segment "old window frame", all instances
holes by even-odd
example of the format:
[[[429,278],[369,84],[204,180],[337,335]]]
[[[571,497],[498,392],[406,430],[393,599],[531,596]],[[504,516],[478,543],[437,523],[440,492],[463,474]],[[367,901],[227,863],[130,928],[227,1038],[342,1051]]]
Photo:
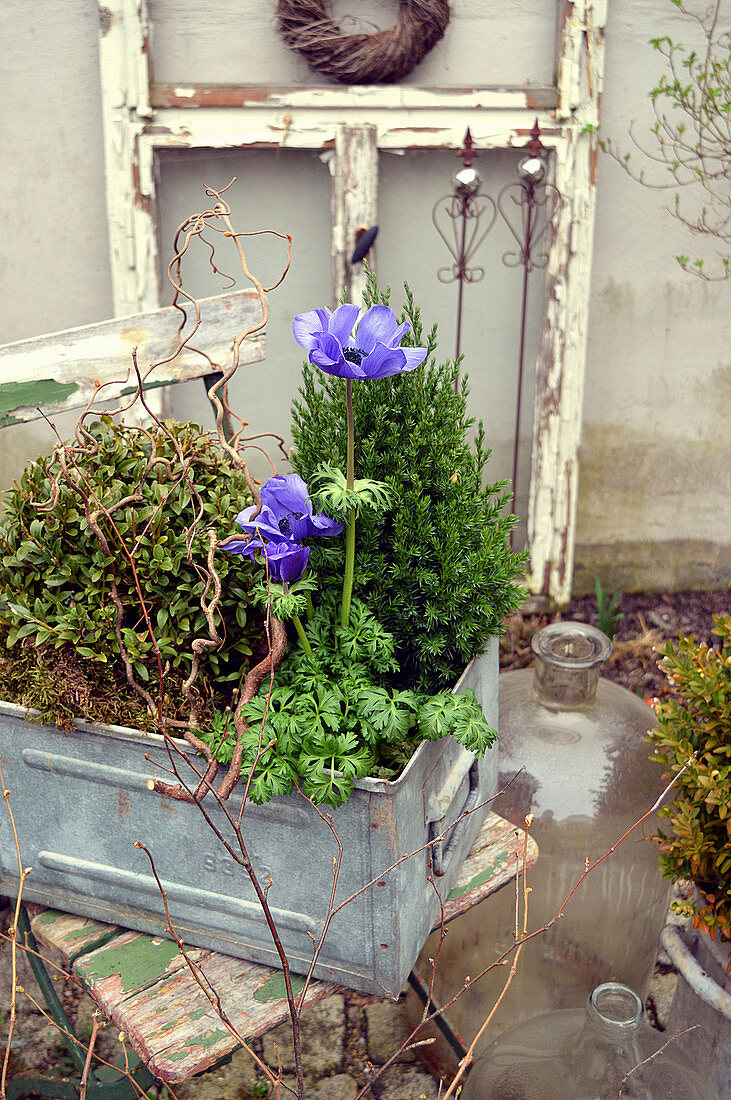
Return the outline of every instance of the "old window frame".
[[[358,226],[376,222],[379,151],[461,147],[467,121],[479,150],[523,147],[537,117],[544,145],[551,151],[551,177],[566,199],[553,226],[545,283],[542,329],[536,364],[536,390],[528,513],[528,591],[562,606],[571,594],[589,291],[595,207],[596,135],[602,76],[606,0],[561,0],[556,85],[509,88],[434,89],[411,86],[346,87],[265,87],[199,84],[184,87],[151,83],[148,62],[150,23],[146,0],[108,0],[100,5],[100,60],[109,235],[115,311],[119,316],[162,306],[158,275],[156,154],[162,149],[265,147],[332,150],[332,287],[335,301],[352,272],[347,262]],[[350,289],[355,298],[362,288],[357,284]]]

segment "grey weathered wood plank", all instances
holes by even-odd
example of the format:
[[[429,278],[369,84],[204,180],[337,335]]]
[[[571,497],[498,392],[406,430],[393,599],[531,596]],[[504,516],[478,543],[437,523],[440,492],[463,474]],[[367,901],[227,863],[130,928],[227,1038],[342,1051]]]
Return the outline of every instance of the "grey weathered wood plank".
[[[97,382],[104,386],[98,398],[107,402],[135,392],[137,382],[132,362],[132,349],[137,347],[138,363],[147,389],[203,377],[213,370],[207,357],[186,347],[175,359],[149,373],[150,365],[171,355],[177,346],[177,331],[183,315],[173,306],[97,323],[0,346],[0,427],[40,418],[39,405],[47,415],[85,406],[94,395]],[[230,362],[233,337],[253,326],[261,318],[261,306],[255,291],[241,290],[200,300],[201,324],[190,343],[205,352],[217,367],[227,367]],[[243,342],[240,351],[240,363],[247,364],[263,360],[266,341],[261,333]],[[184,336],[192,330],[196,311],[184,302],[187,314]]]

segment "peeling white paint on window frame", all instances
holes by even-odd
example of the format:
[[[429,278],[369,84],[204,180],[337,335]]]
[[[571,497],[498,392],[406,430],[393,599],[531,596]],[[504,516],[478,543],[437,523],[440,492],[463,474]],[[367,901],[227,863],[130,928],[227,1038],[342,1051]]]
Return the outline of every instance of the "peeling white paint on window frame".
[[[378,153],[416,148],[460,148],[467,122],[479,150],[524,147],[537,117],[544,145],[551,151],[551,176],[565,200],[554,225],[545,282],[544,316],[538,359],[528,523],[530,562],[527,579],[528,590],[565,605],[571,591],[589,290],[594,221],[596,136],[589,128],[598,124],[607,0],[561,0],[556,87],[435,89],[410,86],[265,88],[240,86],[150,84],[148,61],[149,19],[146,0],[108,0],[100,6],[100,59],[107,181],[107,201],[115,311],[125,315],[161,306],[157,249],[156,156],[159,149],[268,147],[317,150],[332,153],[332,297],[335,304],[352,272],[348,263],[358,227],[377,222]],[[356,301],[363,288],[360,281],[350,289]]]

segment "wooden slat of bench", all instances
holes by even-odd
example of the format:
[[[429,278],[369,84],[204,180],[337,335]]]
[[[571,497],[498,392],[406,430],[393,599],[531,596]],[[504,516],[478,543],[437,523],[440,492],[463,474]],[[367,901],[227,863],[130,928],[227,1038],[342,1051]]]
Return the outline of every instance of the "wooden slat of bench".
[[[208,1068],[239,1045],[223,1024],[172,943],[142,934],[130,933],[76,962],[74,970],[107,1016],[123,1031],[128,1041],[156,1076],[169,1083],[186,1080]],[[283,976],[276,970],[194,947],[188,953],[218,995],[223,1012],[244,1040],[261,1035],[286,1019],[288,1015]],[[335,983],[312,982],[305,1003],[310,1006],[336,990]],[[295,993],[302,990],[304,979],[293,977]]]
[[[73,964],[78,958],[118,937],[124,930],[114,925],[87,918],[71,915],[28,903],[27,907],[31,921],[31,930],[44,956],[64,969]]]
[[[522,870],[525,835],[523,831],[495,813],[489,812],[473,845],[460,870],[459,876],[444,905],[444,921],[449,921],[490,895],[515,878],[518,871]],[[538,847],[535,841],[529,836],[526,855],[526,865],[529,869],[538,858]]]
[[[0,346],[0,427],[39,418],[38,405],[48,415],[85,406],[94,395],[96,382],[111,383],[100,392],[100,400],[110,401],[135,392],[137,383],[132,363],[132,349],[138,346],[138,362],[143,375],[151,364],[171,355],[177,345],[177,331],[182,315],[174,306],[76,328]],[[255,291],[243,290],[200,300],[201,325],[190,343],[203,349],[214,363],[226,368],[230,363],[233,337],[257,323],[261,316],[261,305]],[[208,359],[186,347],[172,362],[155,369],[145,388],[151,388],[208,376],[213,369]],[[241,344],[240,363],[260,362],[264,357],[264,334],[258,334]],[[184,334],[191,332],[196,311],[186,303],[187,321]]]
[[[72,970],[108,1018],[125,1036],[125,1040],[157,1077],[169,1083],[184,1081],[208,1068],[238,1046],[237,1040],[225,1029],[173,942],[52,910],[42,910],[34,914],[30,925],[44,955],[62,965],[69,966],[71,951],[77,956]],[[219,997],[232,1026],[246,1039],[257,1038],[289,1017],[281,972],[200,948],[188,948],[189,958],[200,967]],[[308,991],[305,1006],[312,1005],[338,989],[334,983],[313,981]],[[109,935],[109,940],[93,950],[94,938]],[[296,993],[302,990],[303,980],[295,975],[292,982]],[[79,943],[86,938],[88,952],[79,956]]]

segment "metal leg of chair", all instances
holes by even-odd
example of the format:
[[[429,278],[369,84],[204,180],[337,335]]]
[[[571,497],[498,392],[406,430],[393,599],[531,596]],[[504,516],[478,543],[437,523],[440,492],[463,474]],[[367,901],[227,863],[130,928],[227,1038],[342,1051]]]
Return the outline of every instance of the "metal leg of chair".
[[[442,1033],[451,1048],[460,1060],[465,1056],[467,1050],[461,1037],[452,1027],[440,1006],[433,996],[430,997],[428,987],[416,970],[412,970],[408,978],[409,984],[424,1006],[429,1002],[430,1007],[429,1016],[437,1012],[432,1021]]]
[[[12,1077],[7,1086],[7,1100],[18,1100],[22,1097],[35,1096],[53,1097],[59,1100],[78,1100],[78,1083],[45,1078],[19,1076]]]
[[[87,1079],[87,1100],[135,1100],[155,1083],[155,1078],[139,1061],[136,1067],[130,1067],[128,1076],[121,1068],[116,1075],[109,1067],[103,1067],[108,1075],[104,1081],[98,1077],[96,1071],[90,1070]],[[9,1082],[7,1088],[7,1100],[18,1100],[22,1097],[35,1096],[53,1097],[59,1100],[78,1100],[81,1077],[68,1080],[33,1077],[20,1074],[13,1077]],[[135,1084],[131,1082],[129,1076],[133,1077]]]
[[[87,1050],[75,1040],[70,1022],[63,1008],[50,977],[41,958],[39,957],[37,945],[31,931],[30,922],[26,908],[21,904],[18,917],[18,929],[21,945],[27,948],[26,957],[44,998],[49,1014],[56,1025],[73,1061],[75,1067],[79,1075],[83,1072]]]
[[[100,1079],[97,1075],[91,1076],[87,1086],[87,1100],[133,1100],[140,1095],[140,1089],[144,1092],[155,1083],[155,1077],[139,1062],[134,1070],[130,1064],[129,1074],[133,1078],[135,1086],[121,1070],[117,1079]]]

